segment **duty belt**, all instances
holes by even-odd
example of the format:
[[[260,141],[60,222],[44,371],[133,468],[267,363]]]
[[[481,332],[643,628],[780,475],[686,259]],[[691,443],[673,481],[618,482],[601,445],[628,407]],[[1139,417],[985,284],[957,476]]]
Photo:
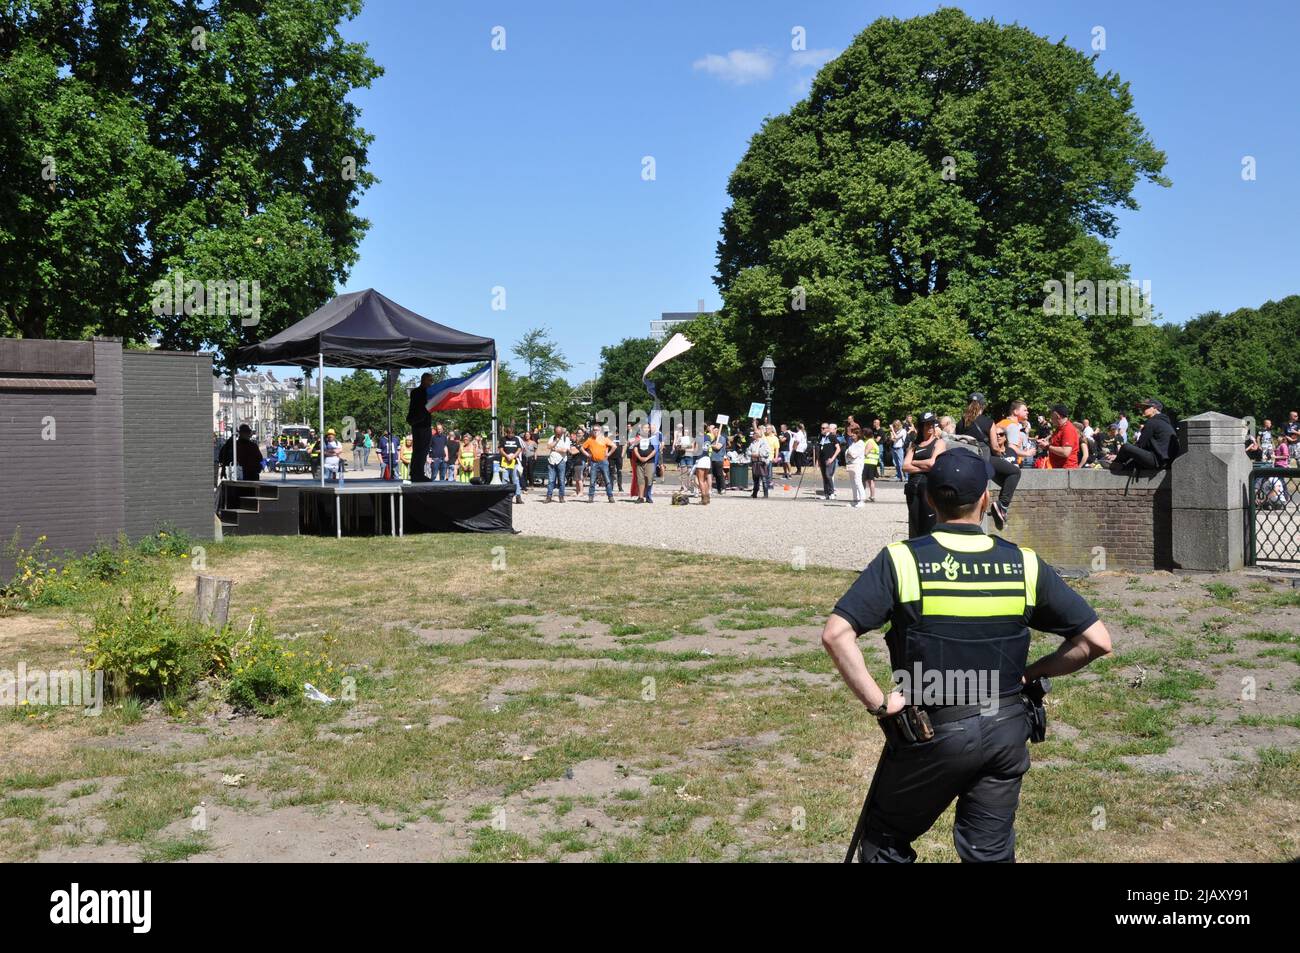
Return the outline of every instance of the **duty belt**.
[[[940,725],[962,720],[977,715],[987,713],[988,705],[974,704],[973,705],[919,706],[927,713],[932,725]],[[998,697],[999,706],[1014,701],[1020,704],[1023,700],[1023,689],[1019,689],[1015,691]]]

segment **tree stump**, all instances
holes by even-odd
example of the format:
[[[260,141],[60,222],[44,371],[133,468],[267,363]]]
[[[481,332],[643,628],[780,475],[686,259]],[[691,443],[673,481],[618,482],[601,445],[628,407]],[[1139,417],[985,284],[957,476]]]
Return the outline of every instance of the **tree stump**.
[[[200,623],[218,629],[224,627],[227,622],[233,581],[209,575],[199,574],[196,578],[196,599],[194,617]]]

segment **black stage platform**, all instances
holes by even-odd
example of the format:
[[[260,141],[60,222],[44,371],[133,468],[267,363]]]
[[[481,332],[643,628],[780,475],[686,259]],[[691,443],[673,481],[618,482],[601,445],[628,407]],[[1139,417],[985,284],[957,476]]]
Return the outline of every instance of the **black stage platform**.
[[[301,480],[223,481],[217,489],[217,511],[224,535],[400,535],[433,532],[512,532],[512,488],[508,485],[481,485],[444,482],[403,485],[391,480],[347,479],[342,485]]]

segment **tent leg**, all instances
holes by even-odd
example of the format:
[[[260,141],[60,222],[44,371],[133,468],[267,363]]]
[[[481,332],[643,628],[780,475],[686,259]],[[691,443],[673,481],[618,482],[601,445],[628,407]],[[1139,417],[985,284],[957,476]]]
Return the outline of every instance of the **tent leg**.
[[[395,437],[392,428],[392,400],[396,371],[391,369],[385,372],[386,382],[387,414],[387,429],[388,439],[386,459],[380,468],[388,466],[388,458],[392,456],[392,448]],[[390,470],[389,477],[394,477]]]
[[[336,512],[336,538],[341,538],[341,500],[336,488],[334,495]]]
[[[318,384],[319,406],[319,425],[318,436],[321,453],[320,458],[320,484],[323,488],[325,482],[324,471],[325,448],[324,405],[324,373],[323,352],[318,352]]]

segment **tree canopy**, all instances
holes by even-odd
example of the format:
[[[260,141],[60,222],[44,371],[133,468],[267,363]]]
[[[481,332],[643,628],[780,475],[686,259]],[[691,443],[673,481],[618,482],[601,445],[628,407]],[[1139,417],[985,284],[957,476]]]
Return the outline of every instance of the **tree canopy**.
[[[778,363],[778,417],[911,412],[930,406],[961,406],[968,391],[980,389],[999,402],[1021,396],[1109,410],[1129,403],[1154,381],[1160,334],[1146,319],[1089,312],[1080,301],[1065,314],[1047,314],[1045,287],[1050,280],[1127,281],[1127,267],[1112,260],[1107,242],[1116,232],[1116,210],[1137,208],[1133,189],[1143,180],[1162,185],[1165,157],[1151,142],[1135,112],[1129,86],[1113,73],[1098,74],[1095,58],[1021,28],[971,19],[953,8],[923,17],[876,20],[814,78],[809,97],[762,125],[731,177],[718,250],[718,284],[725,304],[718,315],[698,318],[686,331],[697,347],[682,360],[696,366],[708,402],[736,406],[761,390],[756,369],[769,351]]]
[[[1244,307],[1227,314],[1207,312],[1182,325],[1162,328],[1165,365],[1168,369],[1157,392],[1167,395],[1164,400],[1184,415],[1211,409],[1238,417],[1253,416],[1259,424],[1267,417],[1280,424],[1291,409],[1300,409],[1300,295],[1292,295],[1276,302],[1269,301],[1257,308]]]
[[[354,212],[361,192],[376,180],[366,169],[369,137],[347,95],[382,74],[362,45],[343,41],[338,24],[359,14],[362,0],[0,0],[0,332],[31,337],[115,335],[136,343],[156,335],[166,347],[220,351],[274,334],[327,301],[354,263],[368,223]],[[258,282],[257,314],[229,306],[186,293],[163,310],[154,282],[223,287]]]

